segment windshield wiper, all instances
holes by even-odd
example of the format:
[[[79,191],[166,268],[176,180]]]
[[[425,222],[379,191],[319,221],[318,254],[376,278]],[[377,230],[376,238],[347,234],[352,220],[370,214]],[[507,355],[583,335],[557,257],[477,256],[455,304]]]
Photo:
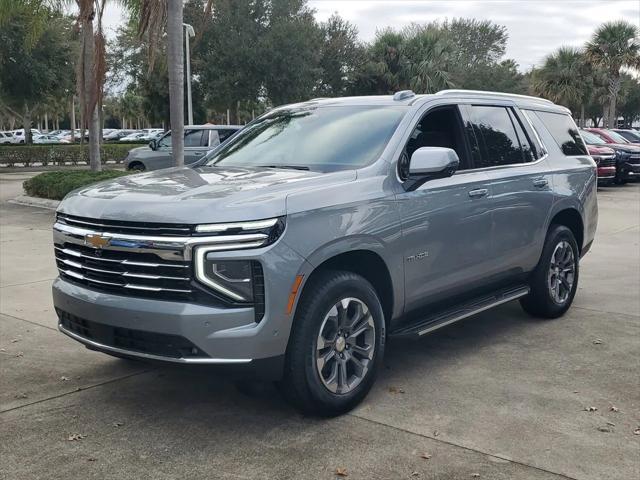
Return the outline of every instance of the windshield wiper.
[[[257,167],[270,168],[292,169],[297,170],[301,170],[308,171],[311,169],[307,166],[301,165],[293,165],[280,164],[276,165],[256,165]]]

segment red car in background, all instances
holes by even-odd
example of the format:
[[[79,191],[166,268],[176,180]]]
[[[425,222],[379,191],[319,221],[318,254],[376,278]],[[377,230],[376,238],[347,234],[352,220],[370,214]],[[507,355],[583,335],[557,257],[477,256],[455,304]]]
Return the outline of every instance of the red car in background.
[[[629,142],[633,144],[640,144],[640,132],[630,129],[613,129],[613,131],[620,135],[624,138]]]
[[[614,180],[616,184],[623,184],[630,180],[636,179],[640,179],[640,146],[631,144],[623,137],[617,133],[611,130],[599,128],[587,128],[582,131],[585,142],[590,145],[605,146],[612,148],[616,153],[616,175]]]
[[[616,175],[616,155],[614,150],[608,147],[587,144],[589,155],[593,158],[596,163],[597,167],[598,185],[609,185],[613,183]]]

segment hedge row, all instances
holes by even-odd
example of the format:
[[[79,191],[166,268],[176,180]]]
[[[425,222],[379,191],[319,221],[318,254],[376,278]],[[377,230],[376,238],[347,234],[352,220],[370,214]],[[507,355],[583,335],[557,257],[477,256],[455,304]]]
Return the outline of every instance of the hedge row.
[[[76,165],[89,163],[89,154],[88,145],[57,145],[33,145],[3,146],[0,150],[0,165],[11,167],[15,165],[21,165],[27,167],[35,164],[44,166],[51,165],[63,165],[67,164]],[[129,150],[140,145],[130,144],[105,144],[101,146],[101,155],[102,163],[110,162],[121,163],[126,157]]]
[[[43,198],[58,200],[63,199],[65,195],[74,189],[104,180],[110,179],[130,174],[130,172],[119,171],[115,170],[106,170],[99,172],[94,172],[83,170],[69,170],[67,171],[58,171],[41,173],[23,182],[23,188],[28,195]]]

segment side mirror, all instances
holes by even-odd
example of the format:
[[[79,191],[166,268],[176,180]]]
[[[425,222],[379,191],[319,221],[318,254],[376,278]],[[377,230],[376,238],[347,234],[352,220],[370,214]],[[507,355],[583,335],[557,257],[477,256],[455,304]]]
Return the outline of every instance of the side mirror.
[[[448,177],[454,174],[459,165],[459,159],[455,151],[449,148],[437,147],[420,147],[411,156],[409,168],[409,177],[415,179],[427,177],[427,179]]]
[[[149,142],[149,146],[153,151],[157,150],[157,144],[155,139],[154,139]]]

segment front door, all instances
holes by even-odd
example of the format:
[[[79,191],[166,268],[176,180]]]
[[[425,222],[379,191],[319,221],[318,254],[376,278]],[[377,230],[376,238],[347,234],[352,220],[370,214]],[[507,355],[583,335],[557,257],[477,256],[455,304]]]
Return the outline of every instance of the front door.
[[[430,180],[415,190],[402,192],[397,197],[402,218],[402,231],[404,242],[405,298],[405,310],[409,311],[483,285],[492,260],[491,249],[491,233],[492,227],[490,201],[491,193],[487,173],[473,169],[458,107],[454,105],[446,105],[433,108],[424,115],[414,129],[402,155],[406,161],[418,147],[435,146],[451,148],[456,151],[461,162],[458,170],[452,177]]]

